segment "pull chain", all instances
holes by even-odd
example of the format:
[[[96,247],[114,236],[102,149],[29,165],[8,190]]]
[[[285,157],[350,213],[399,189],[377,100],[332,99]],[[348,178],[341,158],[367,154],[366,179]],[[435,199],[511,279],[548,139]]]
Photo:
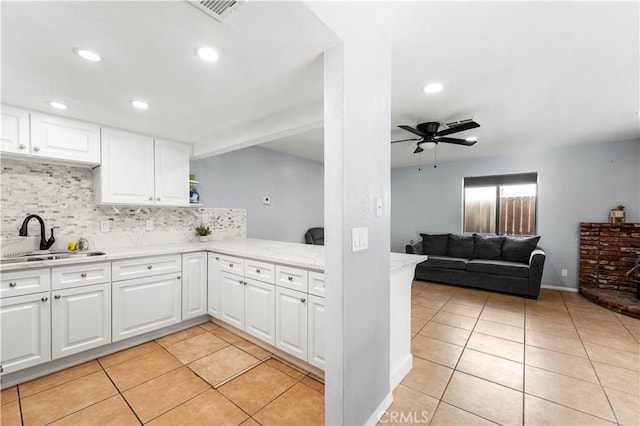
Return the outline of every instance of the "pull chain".
[[[421,171],[421,152],[419,152],[419,164],[418,171]]]
[[[434,148],[434,166],[432,167],[437,168],[437,149],[438,145],[436,144]]]

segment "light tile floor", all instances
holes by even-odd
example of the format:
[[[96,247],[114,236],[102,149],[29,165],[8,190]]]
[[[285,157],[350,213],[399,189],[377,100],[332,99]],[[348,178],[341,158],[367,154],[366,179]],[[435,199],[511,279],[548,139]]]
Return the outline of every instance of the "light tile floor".
[[[278,359],[269,352],[210,322],[34,380],[2,391],[1,425],[137,425],[141,424],[162,425],[324,425],[324,385],[319,379]]]
[[[537,300],[415,281],[412,290],[412,351],[414,355],[414,368],[394,392],[394,402],[379,424],[483,425],[497,424],[538,425],[640,425],[640,321],[614,313],[589,302],[577,294],[543,289]],[[310,425],[324,423],[324,385],[314,377],[279,360],[270,353],[210,322],[2,391],[2,425],[176,424],[183,425]]]

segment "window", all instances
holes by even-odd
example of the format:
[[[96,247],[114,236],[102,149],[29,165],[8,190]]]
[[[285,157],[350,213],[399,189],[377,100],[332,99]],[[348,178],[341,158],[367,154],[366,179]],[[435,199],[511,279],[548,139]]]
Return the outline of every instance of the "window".
[[[537,191],[537,173],[519,174],[464,178],[464,224],[463,228],[465,233],[476,233],[510,235],[536,235]]]

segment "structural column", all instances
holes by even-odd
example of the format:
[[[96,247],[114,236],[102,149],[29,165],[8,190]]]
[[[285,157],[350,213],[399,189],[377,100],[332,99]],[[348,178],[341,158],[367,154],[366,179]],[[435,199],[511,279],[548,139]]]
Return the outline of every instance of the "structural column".
[[[391,61],[390,42],[373,23],[365,6],[355,3],[309,2],[308,6],[343,42],[324,53],[325,187],[325,273],[327,282],[325,331],[326,349],[326,423],[330,425],[345,424],[355,425],[377,420],[378,412],[387,408],[391,400],[389,376],[389,273],[390,230],[389,226],[390,174],[390,91]],[[352,252],[352,232],[354,228],[367,228],[368,249]]]

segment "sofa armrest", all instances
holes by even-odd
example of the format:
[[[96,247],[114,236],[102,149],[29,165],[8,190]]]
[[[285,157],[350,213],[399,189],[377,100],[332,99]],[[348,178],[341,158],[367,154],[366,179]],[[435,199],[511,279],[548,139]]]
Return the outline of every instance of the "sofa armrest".
[[[539,293],[543,271],[546,255],[544,251],[539,247],[535,248],[530,256],[529,265],[529,281],[531,288],[536,290],[536,294]]]
[[[406,254],[423,254],[423,242],[422,240],[412,245],[408,244],[405,246],[405,250]]]

